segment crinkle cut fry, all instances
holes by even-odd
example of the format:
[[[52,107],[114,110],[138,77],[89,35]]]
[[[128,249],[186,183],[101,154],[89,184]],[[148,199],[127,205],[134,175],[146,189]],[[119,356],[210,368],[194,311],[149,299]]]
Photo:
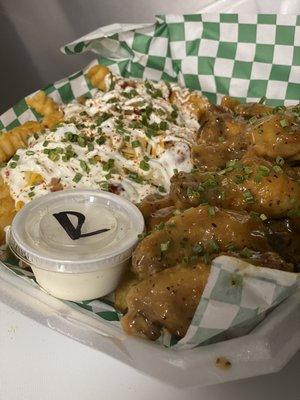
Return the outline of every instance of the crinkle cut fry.
[[[9,160],[16,152],[20,148],[26,148],[27,144],[28,137],[33,133],[38,132],[42,130],[41,124],[35,121],[28,121],[20,126],[15,128],[10,131],[4,133],[4,131],[0,136],[0,162],[5,162]]]
[[[5,243],[5,235],[4,228],[9,225],[10,225],[14,216],[16,212],[15,207],[15,203],[11,196],[8,188],[1,177],[0,178],[0,243],[1,245]]]
[[[44,117],[42,123],[44,127],[52,129],[56,125],[63,120],[63,112],[59,110],[58,104],[50,97],[48,97],[44,91],[38,91],[35,95],[31,97],[26,99],[26,104]]]
[[[107,88],[105,82],[105,78],[107,74],[111,74],[108,68],[102,65],[96,65],[89,69],[87,73],[87,77],[90,81],[93,86],[101,90],[101,91],[105,91],[109,88]]]

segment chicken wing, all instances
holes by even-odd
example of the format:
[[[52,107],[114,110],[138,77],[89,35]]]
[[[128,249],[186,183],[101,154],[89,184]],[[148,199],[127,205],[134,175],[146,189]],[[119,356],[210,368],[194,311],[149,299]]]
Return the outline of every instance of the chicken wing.
[[[229,160],[234,159],[241,158],[248,146],[247,137],[245,133],[247,124],[242,118],[233,116],[233,114],[221,112],[217,109],[215,110],[206,112],[205,116],[201,120],[201,124],[202,128],[196,145],[193,147],[192,152],[193,163],[201,169],[216,170],[224,167]]]
[[[218,172],[207,172],[197,171],[191,174],[181,173],[174,176],[171,180],[171,185],[170,196],[176,206],[181,209],[185,209],[189,207],[194,207],[200,204],[205,203],[233,210],[243,210],[256,212],[260,214],[264,214],[268,217],[275,218],[285,217],[294,211],[300,209],[300,182],[294,179],[279,165],[265,160],[256,156],[251,153],[247,153],[241,161],[235,160],[230,161],[225,169]]]
[[[259,119],[250,126],[249,133],[249,137],[255,152],[260,156],[269,157],[275,159],[278,157],[282,157],[290,161],[300,161],[300,138],[299,107],[283,112],[279,112]]]
[[[169,219],[165,225],[160,227],[142,240],[134,251],[132,261],[132,271],[136,273],[140,279],[166,268],[171,267],[183,262],[191,264],[195,263],[201,257],[208,262],[211,256],[232,248],[239,250],[246,248],[252,249],[258,251],[268,251],[270,248],[267,241],[266,234],[266,228],[260,219],[253,218],[246,213],[223,210],[205,205],[195,208],[191,208]]]
[[[128,311],[121,320],[122,327],[128,334],[141,335],[149,339],[154,340],[160,336],[162,328],[167,329],[170,333],[180,337],[184,336],[191,322],[207,281],[211,267],[203,263],[198,263],[193,266],[189,267],[181,265],[166,269],[156,274],[145,279],[139,283],[131,287],[126,297]]]

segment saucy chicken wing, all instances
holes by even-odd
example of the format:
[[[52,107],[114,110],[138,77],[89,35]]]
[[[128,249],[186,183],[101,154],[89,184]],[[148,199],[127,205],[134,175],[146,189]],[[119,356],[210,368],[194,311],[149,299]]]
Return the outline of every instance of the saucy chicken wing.
[[[258,251],[267,251],[271,248],[268,244],[266,235],[267,231],[263,223],[258,218],[253,218],[248,214],[244,212],[237,212],[220,209],[205,205],[189,209],[171,218],[162,226],[141,241],[134,252],[132,260],[132,271],[142,278],[146,277],[166,268],[171,267],[183,262],[190,263],[195,263],[200,257],[207,261],[214,255],[234,247],[235,250],[241,250],[247,248]]]
[[[299,107],[284,112],[280,112],[270,115],[268,115],[254,122],[249,129],[249,135],[250,141],[253,145],[254,150],[258,155],[275,159],[278,157],[282,157],[290,161],[300,161],[300,140]]]
[[[162,328],[167,329],[170,333],[180,337],[184,336],[191,322],[207,281],[210,270],[209,266],[201,262],[192,266],[180,265],[160,271],[156,274],[145,279],[139,283],[131,287],[126,297],[128,311],[121,320],[122,326],[125,332],[136,335],[141,335],[149,339],[154,340],[160,336]]]
[[[225,169],[217,172],[207,172],[197,171],[189,174],[181,173],[174,176],[171,181],[171,187],[170,196],[177,208],[184,209],[197,206],[204,203],[233,210],[243,210],[256,212],[260,214],[264,214],[268,217],[277,218],[284,217],[296,210],[300,209],[300,182],[288,175],[280,165],[265,160],[265,159],[257,157],[251,153],[247,153],[241,160],[232,160],[227,164]]]
[[[204,117],[201,120],[201,124],[202,128],[197,143],[193,148],[192,152],[193,162],[196,167],[209,170],[216,170],[224,167],[229,160],[240,158],[245,152],[248,146],[247,139],[245,132],[246,128],[246,123],[241,117],[235,117],[232,113],[221,112],[216,108],[215,110],[206,112]]]

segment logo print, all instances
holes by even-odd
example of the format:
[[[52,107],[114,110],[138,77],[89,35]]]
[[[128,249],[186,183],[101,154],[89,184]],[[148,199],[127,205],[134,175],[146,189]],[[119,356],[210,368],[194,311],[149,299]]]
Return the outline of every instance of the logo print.
[[[91,236],[103,233],[108,231],[110,230],[106,228],[91,232],[82,234],[81,230],[86,218],[85,217],[82,213],[73,211],[64,211],[57,213],[53,214],[53,215],[68,235],[72,240],[76,240],[80,238]],[[75,227],[70,220],[68,216],[68,215],[72,215],[77,217],[77,226]]]

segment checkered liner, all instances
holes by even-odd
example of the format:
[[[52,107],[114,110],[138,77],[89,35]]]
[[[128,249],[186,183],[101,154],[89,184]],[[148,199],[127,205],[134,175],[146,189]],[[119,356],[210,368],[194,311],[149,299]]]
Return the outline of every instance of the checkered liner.
[[[233,14],[194,14],[180,16],[176,15],[158,16],[155,24],[135,25],[126,25],[116,24],[101,28],[62,48],[66,54],[77,54],[86,51],[92,51],[98,54],[99,58],[86,68],[68,77],[45,88],[46,92],[57,101],[66,103],[78,96],[90,94],[92,89],[82,73],[97,62],[110,66],[111,70],[122,75],[157,80],[177,81],[184,86],[201,91],[213,102],[219,102],[223,95],[230,95],[245,101],[256,101],[265,96],[269,105],[286,105],[298,103],[300,99],[300,16],[290,15],[257,14],[253,15]],[[23,99],[0,117],[0,129],[8,130],[30,119],[38,119],[38,115],[31,113]]]
[[[157,17],[155,24],[137,25],[122,25],[116,24],[101,28],[62,48],[66,54],[77,54],[88,50],[97,53],[99,57],[84,69],[60,81],[45,87],[45,92],[58,102],[68,103],[80,95],[92,95],[94,90],[85,76],[85,72],[93,65],[99,63],[108,65],[112,72],[123,76],[157,80],[177,81],[181,84],[195,90],[201,90],[212,102],[218,102],[223,95],[230,95],[245,101],[256,101],[266,95],[268,104],[275,105],[299,103],[300,93],[300,16],[278,15],[195,14],[180,16],[170,15]],[[221,256],[213,262],[210,277],[190,327],[185,337],[178,342],[165,333],[158,342],[174,349],[190,348],[247,333],[265,317],[266,313],[292,294],[299,286],[299,277],[295,274],[280,271],[258,268],[229,257]],[[29,109],[23,99],[0,117],[0,129],[9,130],[28,120],[37,120],[41,117]],[[94,313],[120,329],[119,319],[120,315],[114,309],[110,300],[103,299],[77,304],[85,309]],[[33,282],[33,275],[17,267],[16,260],[9,259],[5,264],[17,274]]]
[[[297,290],[300,283],[299,274],[257,267],[232,257],[220,256],[213,261],[209,278],[191,324],[184,338],[179,341],[165,332],[156,343],[167,347],[171,347],[175,350],[196,348],[195,347],[239,336],[246,334],[265,318],[266,314]],[[121,329],[120,322],[121,314],[114,309],[112,297],[78,303],[66,302],[73,307],[79,306],[87,311],[94,313],[117,329]],[[16,259],[10,257],[5,263],[8,268],[37,287],[33,273],[19,267]]]

